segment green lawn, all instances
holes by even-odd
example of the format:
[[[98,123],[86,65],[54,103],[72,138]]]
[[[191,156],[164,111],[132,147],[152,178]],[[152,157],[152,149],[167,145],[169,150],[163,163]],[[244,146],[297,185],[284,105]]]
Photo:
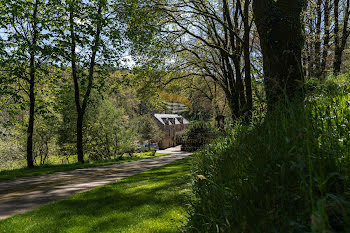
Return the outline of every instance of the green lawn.
[[[133,157],[128,156],[124,156],[123,159],[115,159],[96,161],[87,161],[83,164],[79,163],[75,163],[63,165],[50,165],[38,166],[32,169],[24,168],[15,169],[9,170],[0,170],[0,180],[9,180],[23,177],[27,177],[31,176],[51,174],[52,173],[77,169],[82,168],[94,167],[114,164],[118,164],[128,162],[140,160],[154,157],[149,154],[151,153],[145,152],[147,153],[137,154]],[[169,154],[159,153],[154,156],[163,156]]]
[[[42,207],[36,210],[23,215],[18,215],[0,222],[0,232],[72,232],[76,233],[81,232],[135,232],[139,233],[154,232],[180,232],[187,219],[187,205],[191,191],[190,188],[191,174],[190,176],[191,158],[186,158],[161,167],[157,168],[122,180],[112,184],[100,187],[85,193],[75,195],[70,198],[61,200]]]

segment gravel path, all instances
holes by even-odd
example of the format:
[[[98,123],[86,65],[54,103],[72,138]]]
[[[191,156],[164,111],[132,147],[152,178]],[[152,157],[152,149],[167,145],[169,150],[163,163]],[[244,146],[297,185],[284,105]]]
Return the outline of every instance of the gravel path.
[[[74,194],[84,192],[100,186],[108,184],[132,175],[158,167],[188,156],[191,153],[181,152],[178,147],[171,148],[157,152],[162,153],[170,153],[170,155],[151,158],[122,164],[118,164],[99,167],[80,169],[64,172],[58,172],[53,174],[41,176],[36,176],[7,181],[0,182],[0,219],[4,219],[10,217],[15,214],[27,212],[49,202],[68,197]]]

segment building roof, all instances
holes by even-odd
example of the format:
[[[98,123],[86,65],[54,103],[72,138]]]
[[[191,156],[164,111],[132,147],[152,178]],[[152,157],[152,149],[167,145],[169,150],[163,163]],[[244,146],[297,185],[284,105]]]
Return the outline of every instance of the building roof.
[[[166,125],[172,125],[185,124],[189,124],[189,121],[184,118],[180,115],[176,114],[154,114],[154,116],[161,124]]]

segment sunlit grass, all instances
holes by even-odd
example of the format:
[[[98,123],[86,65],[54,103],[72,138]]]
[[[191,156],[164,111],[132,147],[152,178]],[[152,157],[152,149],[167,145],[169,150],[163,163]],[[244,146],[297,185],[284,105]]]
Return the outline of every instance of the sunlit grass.
[[[72,170],[82,168],[94,167],[114,164],[118,164],[135,161],[154,157],[149,153],[143,153],[141,154],[137,154],[133,157],[127,156],[122,157],[122,158],[94,161],[89,160],[82,164],[76,162],[71,164],[66,164],[62,165],[58,164],[52,164],[48,165],[38,166],[32,169],[24,168],[8,170],[4,170],[0,171],[0,180],[7,180],[25,177],[50,174],[57,172]],[[162,153],[156,153],[156,156],[164,156],[168,154]]]
[[[18,215],[0,222],[0,232],[117,232],[179,232],[182,226],[186,224],[187,216],[186,202],[190,194],[190,174],[191,158],[186,158],[159,168],[153,169],[108,185],[47,205],[39,209],[23,215]]]

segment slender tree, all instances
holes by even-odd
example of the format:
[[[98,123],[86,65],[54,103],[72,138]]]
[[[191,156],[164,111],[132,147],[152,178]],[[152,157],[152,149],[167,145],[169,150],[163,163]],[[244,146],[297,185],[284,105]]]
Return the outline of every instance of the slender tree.
[[[77,147],[78,162],[84,163],[83,142],[83,123],[84,117],[88,103],[90,97],[93,84],[94,74],[96,63],[96,57],[97,53],[100,48],[100,41],[102,26],[102,8],[106,6],[106,2],[102,0],[97,1],[97,6],[96,13],[89,16],[93,16],[96,21],[92,23],[96,31],[90,31],[91,37],[93,38],[93,42],[90,49],[90,60],[88,68],[87,86],[81,102],[81,93],[78,75],[77,58],[77,37],[76,26],[77,22],[75,20],[78,18],[77,13],[77,2],[73,0],[69,1],[69,26],[70,34],[71,56],[71,64],[72,76],[74,83],[74,88],[76,109],[77,113],[76,128],[77,139],[76,137]]]
[[[314,75],[318,78],[321,74],[321,31],[322,16],[322,12],[321,5],[323,0],[317,0],[316,7],[316,25],[315,44],[315,58]]]
[[[323,49],[322,54],[321,69],[320,71],[323,77],[326,69],[328,54],[329,50],[330,34],[330,12],[331,8],[330,4],[330,0],[325,0],[324,5],[324,32]]]
[[[49,15],[50,9],[57,2],[48,0],[32,0],[34,1],[18,0],[14,1],[10,0],[1,0],[0,6],[2,26],[5,30],[0,35],[5,43],[6,48],[2,56],[2,66],[7,73],[10,79],[16,79],[23,92],[28,96],[29,108],[27,132],[27,166],[30,168],[34,167],[33,158],[33,138],[35,118],[35,96],[36,88],[35,86],[38,73],[43,69],[43,65],[51,58],[53,52],[49,40],[49,27],[51,24],[51,19],[47,17]]]
[[[70,68],[74,86],[74,97],[77,115],[76,122],[76,145],[78,161],[82,163],[84,162],[83,132],[84,128],[84,117],[89,104],[92,92],[97,88],[97,79],[101,81],[99,77],[102,72],[111,66],[116,65],[125,48],[122,44],[122,38],[124,38],[127,27],[125,15],[120,10],[120,5],[118,1],[98,0],[89,2],[74,0],[70,0],[62,4],[67,15],[64,17],[65,23],[60,26],[57,31],[66,36],[57,41],[63,46],[62,55]],[[63,54],[68,52],[69,56]]]

